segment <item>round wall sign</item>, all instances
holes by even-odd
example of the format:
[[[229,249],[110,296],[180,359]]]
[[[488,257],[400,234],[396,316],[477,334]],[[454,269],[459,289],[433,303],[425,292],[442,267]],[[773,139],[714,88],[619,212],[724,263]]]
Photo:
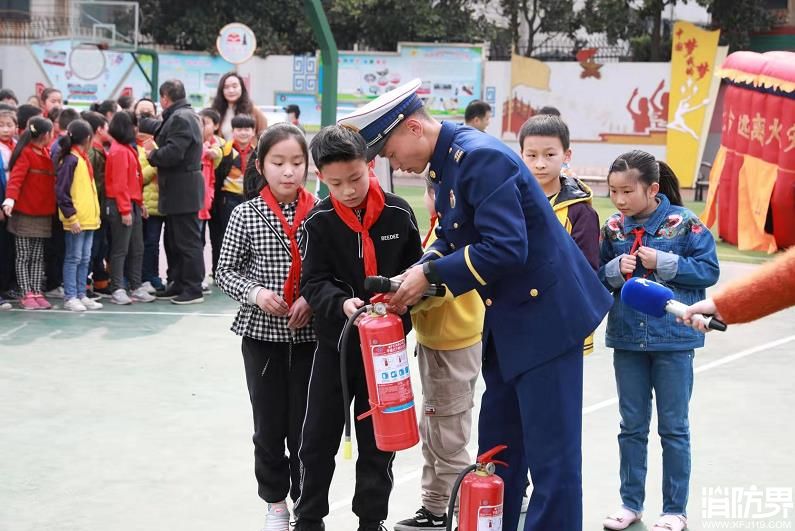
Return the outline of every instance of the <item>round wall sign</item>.
[[[217,49],[220,55],[226,60],[234,64],[239,64],[244,62],[251,58],[256,48],[256,38],[252,30],[247,26],[241,23],[229,23],[220,30],[216,43]]]

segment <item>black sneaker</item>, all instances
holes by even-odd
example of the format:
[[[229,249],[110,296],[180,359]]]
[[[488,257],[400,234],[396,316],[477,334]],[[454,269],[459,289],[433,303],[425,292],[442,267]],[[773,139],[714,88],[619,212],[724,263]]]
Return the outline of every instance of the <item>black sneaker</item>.
[[[292,531],[325,531],[325,527],[323,521],[311,521],[300,519],[295,522],[295,524]]]
[[[397,522],[394,527],[394,531],[436,531],[446,529],[447,521],[447,515],[443,514],[439,516],[433,514],[424,507],[422,507],[416,512],[414,517]]]
[[[101,295],[95,292],[91,289],[87,289],[86,292],[86,297],[90,299],[95,301],[101,299]]]
[[[366,523],[360,521],[359,528],[358,526],[358,531],[387,531],[385,527],[383,526],[383,522],[379,521],[376,522]]]
[[[155,294],[154,294],[157,299],[164,299],[162,300],[172,299],[181,293],[171,288],[167,288],[169,289],[156,290]]]
[[[183,293],[171,298],[171,304],[184,305],[203,303],[204,299],[201,295],[195,296],[191,296]]]

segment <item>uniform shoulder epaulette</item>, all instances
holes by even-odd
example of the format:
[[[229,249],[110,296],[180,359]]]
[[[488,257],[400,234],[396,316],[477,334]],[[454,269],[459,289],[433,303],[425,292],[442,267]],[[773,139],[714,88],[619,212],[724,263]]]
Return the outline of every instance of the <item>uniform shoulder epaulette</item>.
[[[450,148],[450,153],[453,159],[456,164],[460,164],[466,156],[466,151],[461,148],[455,144],[452,144]]]

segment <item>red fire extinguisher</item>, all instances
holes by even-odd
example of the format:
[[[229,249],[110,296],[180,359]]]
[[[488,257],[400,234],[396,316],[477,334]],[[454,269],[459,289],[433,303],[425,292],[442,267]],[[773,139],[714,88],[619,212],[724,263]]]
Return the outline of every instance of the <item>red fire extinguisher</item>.
[[[507,448],[507,445],[499,445],[477,457],[476,464],[471,465],[462,471],[458,477],[453,487],[448,508],[447,531],[451,531],[456,499],[460,490],[458,531],[502,530],[504,485],[502,480],[495,472],[495,464],[508,465],[504,462],[493,459],[495,455]]]
[[[376,447],[383,451],[397,451],[410,448],[419,442],[419,434],[409,371],[409,361],[402,321],[399,316],[388,312],[382,295],[375,295],[369,304],[357,310],[347,321],[341,339],[341,358],[340,362],[341,380],[345,410],[345,426],[343,452],[344,459],[350,459],[352,454],[351,441],[350,396],[347,383],[347,349],[349,332],[353,324],[361,314],[365,314],[358,325],[363,360],[371,409],[358,416],[357,421],[372,415]]]

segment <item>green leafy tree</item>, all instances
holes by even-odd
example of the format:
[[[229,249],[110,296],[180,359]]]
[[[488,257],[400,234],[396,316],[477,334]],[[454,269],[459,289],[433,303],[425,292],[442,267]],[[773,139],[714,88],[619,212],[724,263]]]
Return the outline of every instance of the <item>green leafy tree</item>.
[[[501,0],[500,4],[503,15],[508,22],[508,28],[513,47],[517,52],[529,57],[534,55],[536,49],[558,36],[565,35],[573,39],[575,33],[582,25],[579,13],[574,11],[574,0]],[[522,28],[527,29],[524,38]]]
[[[630,41],[635,59],[657,61],[670,59],[671,40],[664,33],[662,15],[666,9],[677,3],[677,0],[644,0],[640,3],[630,0],[586,0],[582,13],[584,27],[590,32],[604,32],[612,43],[620,39]],[[731,51],[749,48],[752,33],[769,30],[774,21],[771,11],[760,0],[697,0],[698,4],[706,7],[712,18],[711,27],[721,30],[720,44],[729,45]],[[688,0],[678,0],[679,4],[686,4]]]
[[[173,45],[179,49],[192,50],[213,50],[218,30],[229,22],[241,22],[250,26],[257,36],[259,55],[301,53],[314,51],[317,46],[306,18],[303,0],[146,0],[141,0],[142,32],[151,36],[157,43]],[[356,46],[362,49],[394,51],[398,41],[448,42],[478,42],[488,37],[490,26],[474,16],[472,0],[323,0],[327,16],[339,49],[352,49]]]
[[[712,27],[721,29],[720,44],[729,46],[731,51],[749,49],[752,34],[767,31],[772,27],[775,21],[774,14],[766,7],[765,3],[757,0],[699,0],[699,4],[706,6],[712,17]]]

